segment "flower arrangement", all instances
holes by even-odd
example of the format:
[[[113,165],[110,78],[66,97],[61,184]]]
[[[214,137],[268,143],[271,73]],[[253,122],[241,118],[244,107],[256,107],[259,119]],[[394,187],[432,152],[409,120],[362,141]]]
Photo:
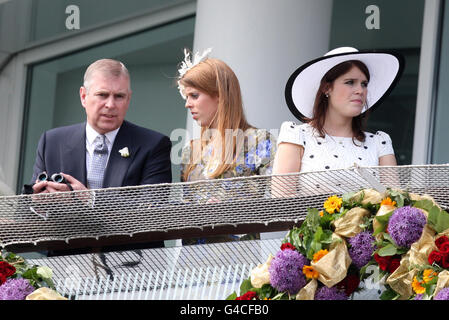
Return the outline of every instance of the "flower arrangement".
[[[13,253],[5,252],[0,252],[0,300],[22,300],[45,299],[49,299],[68,300],[56,292],[52,280],[52,270],[45,266],[28,265],[25,259]],[[45,295],[41,294],[45,291]]]
[[[125,147],[121,149],[120,148],[119,152],[121,156],[122,157],[126,158],[130,156],[129,150],[128,147]]]
[[[351,298],[355,292],[364,290],[368,281],[375,283],[383,291],[379,298],[384,300],[427,299],[449,299],[449,213],[439,207],[431,197],[414,194],[405,191],[389,189],[383,193],[369,188],[360,191],[348,193],[341,196],[332,195],[323,204],[322,208],[309,208],[306,217],[300,226],[290,230],[275,256],[270,256],[265,263],[258,266],[251,271],[250,277],[242,282],[240,288],[240,296],[235,291],[227,298],[233,300],[271,299],[308,300],[345,300]]]

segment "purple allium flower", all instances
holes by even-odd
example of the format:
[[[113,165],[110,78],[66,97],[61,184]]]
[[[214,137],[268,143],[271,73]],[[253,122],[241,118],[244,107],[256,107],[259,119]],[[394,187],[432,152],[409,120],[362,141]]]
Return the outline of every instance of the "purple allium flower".
[[[417,294],[414,299],[415,300],[422,300],[423,296],[423,294]]]
[[[370,232],[366,231],[365,232],[361,232],[355,236],[349,239],[349,244],[351,245],[348,251],[353,263],[356,267],[360,269],[370,261],[373,253],[376,247],[374,243],[375,239]]]
[[[434,300],[449,300],[449,288],[442,288],[434,298]]]
[[[304,265],[310,264],[307,258],[295,250],[284,250],[278,252],[271,262],[269,269],[271,285],[280,292],[289,292],[289,294],[296,294],[300,289],[306,285],[306,280],[302,270]]]
[[[33,286],[25,279],[8,279],[4,284],[0,286],[0,300],[25,300],[26,296],[30,294],[35,290]]]
[[[328,288],[327,286],[323,286],[316,291],[314,299],[317,300],[348,300],[348,296],[342,291],[335,287]]]
[[[426,223],[426,218],[423,212],[415,207],[406,206],[396,209],[391,217],[390,216],[388,227],[388,232],[397,245],[403,247],[410,248],[410,246],[420,238],[424,227]]]

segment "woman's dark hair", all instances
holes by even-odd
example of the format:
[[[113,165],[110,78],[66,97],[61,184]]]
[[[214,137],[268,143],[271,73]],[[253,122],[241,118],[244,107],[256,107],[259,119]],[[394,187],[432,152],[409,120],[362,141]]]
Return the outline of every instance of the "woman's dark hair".
[[[325,137],[324,126],[325,118],[328,107],[328,99],[325,94],[332,86],[335,79],[348,72],[354,67],[356,67],[361,70],[369,82],[370,76],[369,71],[365,64],[358,60],[349,60],[335,66],[326,73],[321,80],[319,88],[316,95],[313,111],[313,117],[307,121],[313,127],[317,130],[321,137]],[[368,116],[368,110],[358,116],[353,118],[352,122],[353,140],[356,139],[362,142],[365,142],[365,137],[364,130]]]

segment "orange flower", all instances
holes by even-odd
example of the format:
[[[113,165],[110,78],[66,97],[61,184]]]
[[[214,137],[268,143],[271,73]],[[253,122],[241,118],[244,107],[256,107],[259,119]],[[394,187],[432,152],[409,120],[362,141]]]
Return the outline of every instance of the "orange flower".
[[[313,255],[313,262],[317,262],[318,261],[329,252],[328,251],[327,249],[323,249],[325,250],[320,250]]]
[[[431,269],[425,269],[423,272],[423,279],[424,283],[427,283],[431,281],[434,277],[438,275],[438,274]]]
[[[381,203],[381,205],[388,205],[395,206],[396,204],[396,202],[395,201],[391,201],[393,200],[389,197],[388,197],[384,199],[383,199]]]
[[[323,217],[324,215],[324,211],[320,211],[319,213],[320,217]]]
[[[342,205],[342,199],[334,195],[334,196],[329,197],[325,202],[324,205],[325,210],[330,214],[332,214],[339,211]]]
[[[307,279],[317,279],[319,275],[319,273],[311,266],[304,265],[303,270],[302,270]]]
[[[413,279],[412,286],[413,290],[418,294],[422,294],[427,290],[421,285],[425,282],[424,281],[420,282],[420,280],[419,282],[416,276]]]

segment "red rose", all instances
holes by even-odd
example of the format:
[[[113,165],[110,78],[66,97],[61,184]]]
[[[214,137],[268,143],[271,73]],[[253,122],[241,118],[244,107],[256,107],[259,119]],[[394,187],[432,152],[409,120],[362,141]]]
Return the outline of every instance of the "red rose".
[[[443,253],[442,256],[443,256],[440,266],[441,266],[446,269],[449,269],[449,254],[447,253]]]
[[[440,252],[445,253],[449,253],[449,242],[444,242],[446,243],[442,243],[439,248]]]
[[[428,258],[428,261],[431,266],[434,262],[436,263],[440,266],[442,266],[442,261],[444,256],[442,253],[435,250],[431,252]]]
[[[16,268],[10,264],[4,261],[0,261],[0,274],[2,274],[6,277],[8,277],[12,276],[16,272]]]
[[[291,243],[287,242],[288,243],[284,243],[281,245],[281,249],[282,251],[287,249],[291,250],[295,250],[295,248]]]
[[[353,274],[349,274],[339,283],[337,285],[338,288],[344,290],[345,294],[349,296],[358,288],[360,281],[359,277],[357,275]]]
[[[445,243],[449,243],[449,238],[446,236],[443,236],[439,237],[439,238],[435,240],[435,243],[439,250],[444,251],[441,248],[441,246]]]
[[[400,265],[400,258],[393,258],[390,262],[389,266],[388,267],[388,272],[393,273]]]
[[[391,256],[387,256],[383,257],[375,253],[374,257],[379,266],[381,270],[387,271],[390,264],[390,262],[392,258]]]
[[[5,275],[1,274],[0,275],[0,285],[1,285],[6,282],[7,278]]]
[[[236,298],[236,300],[252,300],[252,299],[257,297],[257,293],[253,291],[248,291],[248,292],[241,296]]]

